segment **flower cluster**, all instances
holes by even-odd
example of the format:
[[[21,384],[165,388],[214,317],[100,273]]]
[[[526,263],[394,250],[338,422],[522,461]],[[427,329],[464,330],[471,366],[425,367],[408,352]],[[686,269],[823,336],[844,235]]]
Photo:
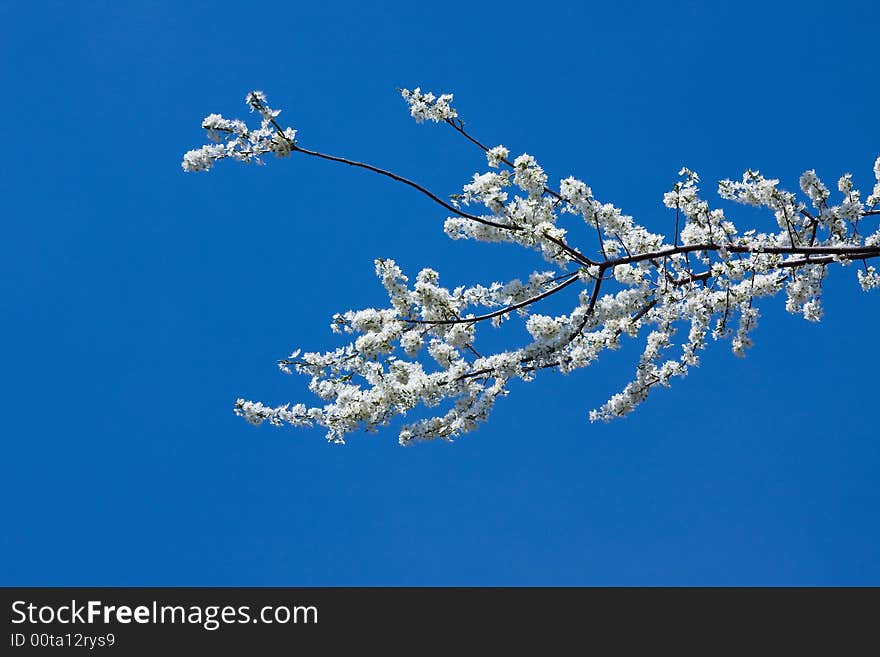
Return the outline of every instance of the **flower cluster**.
[[[219,114],[210,114],[203,120],[202,125],[212,143],[184,153],[182,167],[185,172],[209,171],[217,160],[228,158],[248,163],[263,164],[261,156],[271,152],[279,157],[288,156],[295,147],[296,139],[296,130],[289,128],[279,131],[275,123],[276,117],[280,114],[280,110],[273,110],[268,106],[266,96],[260,91],[253,91],[246,95],[246,102],[253,111],[258,111],[263,118],[259,129],[250,130],[243,120],[227,120]]]
[[[486,151],[488,166],[496,168],[509,157],[509,150],[505,147],[501,145],[489,149]]]
[[[871,195],[866,199],[867,205],[873,209],[875,207],[880,203],[880,157],[878,157],[874,164],[874,172],[877,182],[876,182]]]
[[[453,99],[453,94],[441,94],[438,98],[432,93],[422,93],[418,87],[413,90],[401,89],[400,93],[409,105],[411,116],[420,123],[427,119],[435,122],[439,122],[453,119],[457,117],[457,111],[449,105]]]
[[[427,409],[426,415],[404,424],[398,433],[401,444],[438,438],[450,440],[477,427],[488,415],[513,379],[530,380],[546,368],[568,373],[592,364],[605,350],[620,348],[623,339],[644,335],[644,347],[631,380],[588,417],[605,421],[628,414],[658,386],[666,387],[698,365],[709,340],[729,340],[734,354],[743,355],[759,322],[758,300],[784,294],[786,309],[814,322],[822,318],[823,284],[830,266],[860,263],[856,278],[864,291],[880,288],[880,276],[869,260],[880,256],[880,229],[867,223],[880,215],[880,157],[874,164],[875,189],[864,202],[849,173],[838,179],[839,200],[813,170],[805,172],[799,180],[802,196],[780,188],[780,182],[748,169],[740,180],[722,180],[717,187],[721,199],[770,210],[775,220],[767,231],[740,230],[724,209],[711,207],[701,196],[699,175],[685,167],[662,203],[675,214],[671,237],[652,233],[614,205],[597,200],[589,186],[573,177],[563,178],[555,189],[533,155],[522,154],[510,161],[507,147],[483,148],[490,171],[475,173],[449,204],[414,183],[369,165],[332,157],[408,183],[451,212],[443,227],[451,238],[509,242],[538,251],[551,266],[522,279],[448,288],[434,269],[421,269],[412,280],[390,259],[375,260],[375,273],[389,296],[388,306],[337,313],[330,328],[349,342],[325,352],[294,352],[278,363],[283,372],[307,375],[310,389],[322,403],[273,406],[239,399],[234,411],[250,422],[324,427],[330,440],[339,442],[356,429],[374,430],[401,416]],[[202,172],[224,157],[251,163],[264,153],[324,155],[295,147],[295,131],[281,128],[260,91],[248,95],[247,104],[263,118],[260,129],[250,131],[243,122],[211,113],[202,123],[213,143],[184,155],[184,170]],[[450,103],[453,96],[423,93],[418,89],[401,91],[416,121],[446,122],[469,138]],[[517,348],[484,353],[477,337],[480,326],[497,327],[520,317],[528,338]],[[532,312],[545,298],[570,294],[570,311],[556,316]],[[592,248],[575,247],[568,234],[577,227],[591,236]]]

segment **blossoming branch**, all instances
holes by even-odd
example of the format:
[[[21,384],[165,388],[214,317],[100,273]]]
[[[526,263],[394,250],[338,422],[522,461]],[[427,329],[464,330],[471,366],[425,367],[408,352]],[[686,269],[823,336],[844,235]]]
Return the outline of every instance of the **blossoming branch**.
[[[352,336],[349,343],[327,352],[294,352],[278,362],[281,371],[305,374],[322,405],[288,404],[274,406],[238,399],[234,411],[253,424],[325,426],[329,440],[340,442],[355,429],[374,430],[419,407],[441,410],[403,426],[399,433],[400,444],[437,438],[450,440],[477,427],[514,379],[532,380],[539,371],[552,369],[565,373],[588,366],[605,350],[618,348],[623,336],[644,339],[644,348],[630,383],[590,414],[590,420],[608,420],[628,414],[658,385],[665,386],[697,365],[708,340],[730,339],[734,353],[742,356],[758,323],[757,298],[785,294],[787,310],[813,322],[822,318],[822,285],[829,266],[853,266],[863,291],[880,288],[880,275],[870,261],[880,255],[880,231],[872,221],[880,212],[880,157],[874,164],[875,185],[864,201],[848,173],[838,179],[836,199],[812,169],[799,177],[802,196],[779,188],[779,182],[748,169],[740,180],[722,180],[717,187],[721,199],[768,209],[775,217],[776,231],[740,230],[729,216],[700,197],[700,176],[685,167],[662,203],[676,214],[672,236],[651,233],[614,205],[597,200],[587,184],[570,176],[553,186],[535,158],[525,152],[512,159],[508,148],[500,145],[489,148],[466,130],[447,93],[439,96],[416,89],[400,91],[414,119],[446,125],[485,153],[488,171],[478,173],[447,201],[415,181],[373,165],[301,147],[293,128],[282,128],[262,91],[248,93],[246,104],[262,118],[259,129],[212,113],[201,123],[212,143],[183,155],[184,171],[207,171],[222,158],[260,164],[266,155],[315,157],[367,170],[413,188],[446,211],[445,232],[450,238],[513,243],[538,252],[549,266],[522,279],[450,288],[441,286],[437,271],[423,268],[412,282],[391,259],[376,259],[376,274],[389,295],[389,306],[341,313],[333,316],[332,331]],[[521,318],[531,339],[518,348],[486,354],[479,350],[476,331],[482,324],[497,328],[512,318]],[[589,248],[571,243],[568,230],[560,224],[567,215],[585,223],[594,238]],[[553,316],[536,312],[543,300],[564,293],[572,298],[569,313]]]

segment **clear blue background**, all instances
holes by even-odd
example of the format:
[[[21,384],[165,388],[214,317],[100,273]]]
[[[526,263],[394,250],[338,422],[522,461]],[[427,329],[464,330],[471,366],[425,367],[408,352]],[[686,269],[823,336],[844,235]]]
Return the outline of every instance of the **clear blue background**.
[[[383,303],[384,293],[372,274],[374,256],[394,257],[410,272],[433,265],[448,284],[508,278],[544,266],[536,254],[509,247],[447,241],[442,232],[443,211],[410,191],[372,175],[309,159],[276,160],[261,168],[225,163],[209,175],[186,175],[179,168],[182,152],[205,142],[198,123],[210,111],[242,117],[246,91],[263,88],[306,146],[376,162],[451,194],[484,163],[478,152],[448,129],[412,123],[394,88],[405,85],[454,92],[461,115],[483,140],[536,154],[555,180],[573,173],[655,230],[670,231],[673,218],[659,203],[683,163],[701,173],[714,198],[714,182],[752,166],[795,189],[799,172],[815,166],[831,187],[845,170],[867,191],[880,147],[876,2],[706,3],[279,3],[0,2],[0,79],[3,85],[2,234],[0,244],[3,434],[0,583],[33,585],[700,584],[880,584],[876,346],[880,296],[859,291],[853,269],[831,273],[824,321],[816,326],[784,312],[782,298],[765,302],[755,348],[741,361],[723,343],[709,348],[702,367],[621,422],[590,426],[586,414],[628,381],[635,351],[608,354],[598,365],[566,378],[551,374],[515,388],[485,427],[455,443],[399,448],[394,430],[353,437],[344,448],[325,443],[321,430],[254,429],[231,413],[237,396],[277,403],[309,399],[304,380],[281,375],[273,363],[296,346],[318,349],[338,344],[327,328],[332,312]],[[738,210],[741,223],[774,226],[770,216]]]

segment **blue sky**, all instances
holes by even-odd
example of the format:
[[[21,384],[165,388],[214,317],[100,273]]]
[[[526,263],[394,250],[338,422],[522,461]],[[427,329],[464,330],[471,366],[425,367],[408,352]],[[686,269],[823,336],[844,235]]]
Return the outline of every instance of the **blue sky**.
[[[545,375],[501,401],[490,423],[456,443],[399,448],[394,431],[354,436],[344,448],[326,444],[321,430],[254,429],[232,414],[237,396],[277,403],[309,399],[304,380],[281,375],[273,363],[297,345],[317,350],[336,344],[326,328],[333,312],[383,303],[383,292],[371,273],[374,256],[395,257],[408,272],[432,265],[449,284],[505,278],[543,266],[538,256],[512,248],[449,241],[442,235],[443,210],[387,181],[313,160],[272,161],[263,169],[226,163],[208,175],[184,175],[180,154],[204,142],[198,122],[210,111],[242,117],[246,91],[263,88],[304,145],[377,163],[418,179],[445,196],[485,165],[477,153],[451,131],[412,123],[394,88],[412,86],[454,92],[460,113],[479,137],[536,155],[554,179],[573,174],[655,230],[672,228],[660,200],[684,164],[710,182],[756,168],[794,188],[801,171],[815,167],[830,185],[846,170],[867,190],[880,145],[875,26],[880,19],[877,3],[382,3],[181,3],[0,1],[0,62],[7,155],[0,166],[3,377],[5,459],[0,467],[5,529],[0,538],[0,581],[19,585],[880,584],[880,443],[877,439],[875,353],[880,297],[860,292],[853,269],[833,272],[827,284],[826,319],[816,326],[785,313],[782,299],[767,300],[751,354],[740,361],[723,342],[708,350],[701,368],[617,423],[590,426],[586,414],[629,380],[635,352],[626,349],[573,376]],[[768,216],[743,212],[739,223],[766,222]]]

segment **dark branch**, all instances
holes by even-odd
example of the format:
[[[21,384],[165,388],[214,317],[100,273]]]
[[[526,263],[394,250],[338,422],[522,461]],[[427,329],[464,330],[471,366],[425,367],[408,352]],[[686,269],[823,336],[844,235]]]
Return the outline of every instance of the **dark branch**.
[[[416,324],[445,325],[472,323],[494,318],[522,308],[546,298],[565,288],[574,282],[579,278],[579,273],[571,275],[565,282],[552,288],[540,294],[515,304],[510,305],[490,313],[470,318],[451,319],[441,320],[421,320],[408,318],[400,321]]]

